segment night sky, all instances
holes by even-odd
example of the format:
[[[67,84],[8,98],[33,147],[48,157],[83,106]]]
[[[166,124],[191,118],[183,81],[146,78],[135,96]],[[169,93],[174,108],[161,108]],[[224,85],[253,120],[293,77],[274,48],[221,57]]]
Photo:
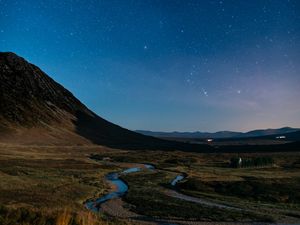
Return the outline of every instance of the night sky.
[[[126,128],[162,131],[208,131],[229,130],[244,131],[259,128],[275,128],[285,126],[300,127],[300,0],[220,0],[216,1],[194,0],[68,0],[0,0],[0,51],[13,51],[38,66],[48,74],[71,91],[90,108],[103,117]]]

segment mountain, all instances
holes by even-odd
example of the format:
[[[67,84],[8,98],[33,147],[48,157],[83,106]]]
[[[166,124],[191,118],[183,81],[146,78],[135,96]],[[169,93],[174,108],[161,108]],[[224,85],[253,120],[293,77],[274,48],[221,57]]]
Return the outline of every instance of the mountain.
[[[176,132],[178,131],[170,132],[160,132],[141,130],[136,130],[136,132],[146,135],[155,137],[166,138],[230,138],[241,134],[240,132],[222,131],[214,133],[204,132],[197,131],[195,132]]]
[[[243,139],[247,139],[258,140],[263,139],[268,140],[266,139],[274,140],[278,139],[276,140],[291,142],[300,141],[300,132],[298,129],[297,131],[291,132],[281,133],[279,134],[265,135],[247,138],[243,138]]]
[[[5,143],[31,144],[48,145],[73,145],[98,144],[116,148],[129,149],[174,149],[192,151],[209,151],[213,148],[205,145],[195,145],[171,141],[162,140],[133,132],[111,123],[100,117],[90,110],[61,85],[56,82],[35,65],[28,63],[25,59],[10,52],[0,52],[0,142]]]
[[[299,128],[283,127],[284,128],[274,129],[267,129],[255,130],[240,134],[238,137],[255,137],[271,135],[277,135],[289,133],[295,132],[300,130]]]
[[[243,133],[244,132],[222,131],[221,131],[213,133],[196,131],[197,132],[157,132],[153,131],[137,130],[136,132],[146,135],[162,138],[178,138],[189,139],[187,138],[194,139],[201,139],[212,138],[216,139],[229,138],[244,138],[257,137],[271,135],[276,135],[290,133],[297,131],[300,131],[300,129],[298,128],[282,127],[284,128],[274,129],[267,129],[255,130]]]

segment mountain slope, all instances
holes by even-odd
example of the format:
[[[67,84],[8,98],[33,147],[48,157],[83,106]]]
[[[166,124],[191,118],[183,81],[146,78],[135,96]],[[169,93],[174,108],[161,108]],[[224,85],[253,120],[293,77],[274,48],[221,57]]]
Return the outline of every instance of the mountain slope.
[[[4,53],[0,53],[0,142],[10,142],[25,144],[41,144],[45,145],[52,144],[99,144],[117,148],[132,149],[173,149],[199,151],[204,151],[212,149],[208,146],[192,145],[183,143],[166,141],[136,133],[120,127],[105,120],[98,116],[90,110],[77,99],[67,90],[44,73],[39,68],[13,53],[8,52]]]

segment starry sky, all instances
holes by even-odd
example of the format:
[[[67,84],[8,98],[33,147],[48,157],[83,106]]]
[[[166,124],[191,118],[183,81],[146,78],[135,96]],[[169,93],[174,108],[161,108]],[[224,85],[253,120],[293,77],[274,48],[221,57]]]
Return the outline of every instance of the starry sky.
[[[294,0],[140,0],[0,0],[0,51],[13,51],[38,66],[53,78],[71,91],[84,103],[101,116],[126,128],[162,131],[210,131],[229,130],[244,131],[260,128],[275,128],[285,126],[300,127],[300,1]]]

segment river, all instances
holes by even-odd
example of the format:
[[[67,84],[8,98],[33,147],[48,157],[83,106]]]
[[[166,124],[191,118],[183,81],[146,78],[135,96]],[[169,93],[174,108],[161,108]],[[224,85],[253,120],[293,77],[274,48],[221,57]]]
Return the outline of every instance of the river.
[[[106,181],[116,188],[115,190],[101,197],[94,200],[89,200],[85,203],[85,207],[90,210],[94,212],[98,212],[101,204],[111,199],[119,198],[125,195],[128,190],[128,185],[119,177],[123,174],[127,174],[134,173],[144,170],[155,170],[155,166],[148,164],[138,164],[138,166],[129,168],[124,170],[120,172],[116,172],[110,173],[106,175]],[[214,207],[228,209],[239,210],[241,209],[237,208],[223,204],[218,203],[204,199],[193,197],[183,194],[171,189],[167,189],[165,193],[167,195],[183,200],[200,204],[205,205],[210,207]],[[184,179],[187,175],[182,174],[176,176],[170,183],[171,186],[175,187],[178,182]]]
[[[115,190],[101,197],[94,200],[89,200],[85,203],[85,207],[90,210],[94,212],[98,212],[101,204],[111,199],[118,198],[124,196],[127,191],[128,191],[128,185],[120,178],[120,175],[125,174],[133,173],[141,171],[144,169],[152,170],[156,168],[155,167],[149,164],[140,164],[139,167],[134,167],[126,169],[119,173],[115,172],[107,174],[106,177],[106,181],[116,188]]]

